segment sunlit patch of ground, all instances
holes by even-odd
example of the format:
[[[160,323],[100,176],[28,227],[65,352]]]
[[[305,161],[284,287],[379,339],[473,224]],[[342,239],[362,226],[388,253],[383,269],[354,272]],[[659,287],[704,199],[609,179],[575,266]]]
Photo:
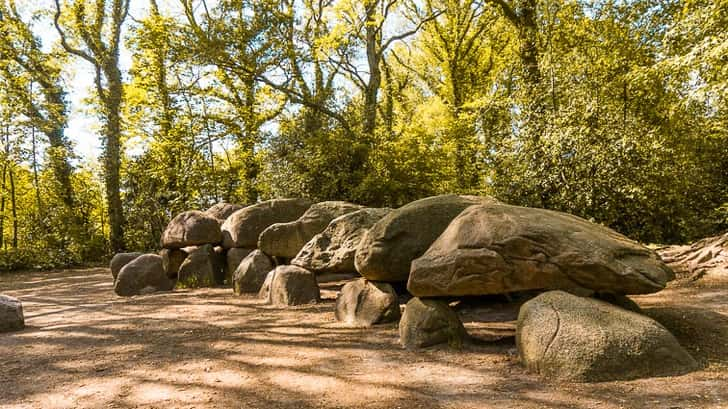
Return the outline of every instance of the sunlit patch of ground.
[[[323,304],[292,309],[269,308],[253,297],[235,297],[230,289],[199,289],[126,298],[114,296],[109,270],[98,268],[0,276],[0,292],[22,299],[28,328],[21,332],[0,334],[0,408],[150,407],[322,408],[357,407],[394,408],[728,408],[728,282],[674,286],[656,295],[634,297],[646,313],[666,325],[703,366],[701,370],[684,376],[591,384],[554,383],[525,372],[517,362],[512,336],[515,307],[495,304],[477,309],[463,308],[460,312],[470,332],[482,340],[459,351],[437,348],[414,352],[400,349],[396,325],[391,324],[369,329],[344,327],[333,320],[333,302],[339,283],[325,284]]]

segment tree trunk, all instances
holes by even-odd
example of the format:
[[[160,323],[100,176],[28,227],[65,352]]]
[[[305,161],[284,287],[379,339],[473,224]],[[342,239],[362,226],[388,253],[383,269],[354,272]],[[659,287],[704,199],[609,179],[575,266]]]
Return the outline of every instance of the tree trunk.
[[[366,6],[366,46],[367,60],[369,71],[369,77],[365,90],[364,115],[363,133],[372,140],[376,126],[377,108],[377,100],[382,78],[380,67],[381,56],[380,47],[381,36],[376,20],[376,12],[378,1],[371,1]]]
[[[37,148],[36,131],[34,125],[31,129],[32,151],[32,165],[34,185],[35,190],[37,213],[39,217],[42,211],[42,207],[40,193],[39,177],[37,155]]]
[[[120,112],[123,92],[121,74],[115,59],[107,65],[105,71],[108,83],[108,92],[105,105],[106,115],[105,132],[106,140],[104,152],[105,183],[108,206],[108,216],[110,227],[110,244],[112,252],[120,252],[125,248],[124,241],[124,216],[120,193],[121,142],[120,140],[121,128]]]
[[[16,198],[15,181],[14,172],[12,168],[9,171],[10,189],[11,187],[11,206],[13,222],[13,226],[12,247],[17,250],[18,247],[18,222],[17,217]]]
[[[60,189],[58,193],[64,205],[70,209],[74,209],[75,203],[74,194],[71,179],[73,169],[69,161],[69,154],[71,150],[69,142],[65,136],[66,116],[63,114],[61,121],[53,121],[53,127],[45,132],[49,142],[50,147],[47,152],[48,156],[49,164],[55,178],[59,185]],[[62,89],[58,87],[46,89],[45,93],[50,101],[53,105],[63,107],[65,112],[66,103]]]
[[[7,162],[4,161],[2,171],[2,184],[0,187],[0,248],[3,248],[4,242],[4,228],[6,200],[6,193],[5,195],[6,185]]]

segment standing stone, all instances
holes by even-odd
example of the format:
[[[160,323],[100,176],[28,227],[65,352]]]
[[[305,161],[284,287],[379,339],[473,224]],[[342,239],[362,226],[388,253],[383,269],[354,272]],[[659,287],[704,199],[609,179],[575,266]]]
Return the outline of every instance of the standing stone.
[[[189,254],[182,249],[162,249],[159,254],[162,258],[164,271],[170,279],[177,279],[179,270],[182,264]]]
[[[334,218],[325,229],[307,242],[290,264],[296,265],[321,274],[352,273],[356,272],[354,259],[357,247],[368,229],[392,210],[385,208],[366,208]]]
[[[120,271],[114,286],[114,290],[117,295],[124,296],[130,296],[159,291],[170,291],[173,287],[173,281],[168,278],[163,267],[162,257],[156,254],[146,254],[136,258],[124,266]]]
[[[356,250],[355,263],[357,271],[363,276],[372,281],[399,282],[407,281],[412,260],[421,256],[445,229],[453,218],[469,206],[495,200],[487,197],[444,195],[417,200],[390,212],[369,229]]]
[[[540,295],[525,303],[520,310],[517,323],[516,342],[521,361],[530,370],[551,379],[571,381],[609,381],[681,374],[696,368],[696,362],[680,345],[673,335],[660,324],[649,318],[596,299],[579,297],[560,291],[551,291]]]
[[[225,275],[226,279],[232,284],[234,273],[240,264],[250,253],[254,251],[253,249],[237,248],[231,248],[226,252]]]
[[[446,302],[438,299],[422,299],[414,297],[407,303],[399,325],[400,341],[403,346],[408,349],[422,348],[446,343],[451,347],[460,348],[468,337],[467,333],[459,318]]]
[[[222,238],[220,228],[220,220],[203,212],[193,210],[181,213],[172,219],[163,233],[161,239],[161,243],[162,247],[171,249],[208,244],[215,244],[220,243]]]
[[[273,272],[270,284],[268,302],[273,305],[278,306],[291,306],[314,303],[320,299],[320,292],[316,278],[314,273],[296,266],[286,265],[277,267]]]
[[[4,295],[0,295],[0,333],[3,332],[22,330],[25,326],[22,304],[18,299]]]
[[[660,291],[674,275],[653,251],[608,228],[566,213],[494,203],[489,203],[470,207],[461,213],[430,247],[424,255],[413,261],[407,291],[418,297],[480,295],[497,294],[536,289],[588,290],[616,294],[641,294]]]
[[[289,259],[295,257],[304,245],[315,235],[325,229],[334,218],[362,209],[362,206],[342,201],[328,201],[311,205],[301,217],[294,221],[286,223],[276,223],[265,229],[259,236],[258,247],[268,255]]]
[[[223,268],[223,263],[222,256],[216,252],[212,245],[208,244],[189,251],[189,255],[181,265],[178,274],[177,287],[190,288],[212,287],[217,284]]]
[[[233,213],[238,210],[242,209],[244,206],[236,204],[222,203],[217,203],[205,211],[206,214],[211,216],[223,222]]]
[[[350,325],[367,327],[376,324],[397,321],[400,317],[400,309],[397,295],[391,284],[374,282],[362,278],[345,284],[336,298],[335,318]]]
[[[110,262],[110,270],[115,281],[121,269],[127,264],[139,256],[143,255],[143,253],[137,252],[131,252],[129,253],[118,253],[114,255]]]
[[[308,199],[276,199],[263,202],[238,210],[228,217],[221,227],[222,233],[222,243],[225,248],[257,248],[259,236],[266,228],[275,223],[283,223],[293,221],[299,218],[312,204]]]
[[[255,250],[243,259],[233,274],[233,286],[235,294],[240,295],[244,293],[254,293],[260,291],[267,276],[275,267],[270,258],[266,254],[259,250]]]

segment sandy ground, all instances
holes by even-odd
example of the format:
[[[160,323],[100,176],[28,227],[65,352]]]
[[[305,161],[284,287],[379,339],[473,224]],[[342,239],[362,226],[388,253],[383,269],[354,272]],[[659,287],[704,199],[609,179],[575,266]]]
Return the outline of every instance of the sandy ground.
[[[218,408],[336,408],[345,407],[394,408],[728,408],[728,282],[676,285],[658,294],[634,298],[648,314],[666,325],[701,363],[702,369],[684,376],[591,384],[558,383],[527,373],[518,363],[512,338],[472,344],[459,351],[437,348],[414,352],[400,349],[395,324],[368,329],[345,328],[335,323],[332,310],[337,285],[324,285],[324,301],[317,305],[288,309],[268,307],[253,297],[235,297],[230,289],[202,289],[124,298],[115,296],[107,268],[0,275],[0,292],[20,298],[24,304],[27,328],[20,332],[0,334],[0,408],[143,407]],[[489,324],[466,322],[466,327],[477,335],[508,334],[516,308],[495,304],[465,313],[468,321],[488,319],[500,322]]]

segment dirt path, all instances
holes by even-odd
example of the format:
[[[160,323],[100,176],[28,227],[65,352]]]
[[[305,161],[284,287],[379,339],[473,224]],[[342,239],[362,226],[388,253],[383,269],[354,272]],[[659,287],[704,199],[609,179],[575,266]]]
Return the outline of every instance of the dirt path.
[[[526,373],[517,363],[513,342],[483,343],[455,352],[437,348],[418,352],[403,351],[398,345],[396,325],[367,329],[342,328],[333,321],[333,288],[328,286],[323,304],[293,309],[278,309],[263,305],[255,298],[235,297],[230,289],[207,289],[122,298],[114,296],[109,271],[101,268],[0,276],[0,291],[23,300],[28,328],[18,333],[0,334],[0,408],[108,407],[261,408],[337,408],[341,407],[412,408],[728,408],[728,283],[671,288],[657,295],[635,298],[648,314],[666,324],[703,365],[703,370],[678,377],[592,384],[554,383]]]

